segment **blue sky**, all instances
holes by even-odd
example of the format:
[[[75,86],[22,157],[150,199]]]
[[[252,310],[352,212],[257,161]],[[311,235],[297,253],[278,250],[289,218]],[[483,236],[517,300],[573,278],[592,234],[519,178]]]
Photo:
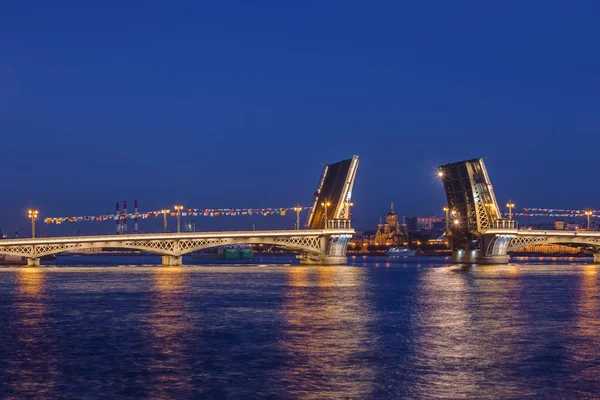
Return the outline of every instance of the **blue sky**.
[[[0,107],[2,194],[0,198],[0,227],[6,232],[28,229],[24,210],[31,204],[39,208],[43,216],[101,214],[113,211],[115,201],[139,199],[143,211],[179,202],[191,207],[276,207],[310,203],[323,164],[359,154],[361,163],[354,193],[354,216],[360,228],[372,227],[393,200],[400,215],[440,214],[445,200],[441,185],[432,176],[437,164],[484,156],[500,202],[512,198],[520,207],[599,207],[600,186],[596,185],[600,119],[600,56],[597,50],[599,4],[590,1],[562,2],[322,1],[285,2],[273,1],[174,2],[32,2],[4,2],[0,7]],[[197,220],[206,229],[245,228],[256,221],[240,218]],[[286,219],[258,219],[264,227],[293,225],[293,216]],[[77,227],[85,231],[113,231],[112,224]],[[68,233],[69,227],[53,227],[52,234]]]

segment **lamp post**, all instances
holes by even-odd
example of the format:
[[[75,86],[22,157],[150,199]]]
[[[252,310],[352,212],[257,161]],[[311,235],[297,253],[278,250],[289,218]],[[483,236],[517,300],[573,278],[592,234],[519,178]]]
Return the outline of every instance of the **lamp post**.
[[[37,219],[39,212],[37,209],[29,209],[28,212],[29,218],[31,219],[32,229],[32,238],[35,238],[35,220]]]
[[[294,207],[294,211],[296,212],[296,230],[300,230],[300,212],[302,211],[302,207],[298,206],[300,205],[298,203],[296,207]]]
[[[448,218],[449,208],[447,207],[443,207],[443,211],[445,212],[445,218],[446,232],[446,236],[449,230],[449,222]]]
[[[592,211],[591,210],[587,210],[586,209],[585,214],[587,217],[587,227],[588,231],[591,231],[590,220],[592,213]]]
[[[328,220],[327,211],[329,206],[331,206],[331,203],[327,200],[326,200],[320,204],[324,207],[324,228],[327,229]]]
[[[161,211],[162,215],[163,214],[164,225],[163,229],[165,234],[167,231],[167,215],[170,211],[170,209],[163,208]]]
[[[512,201],[513,200],[509,200],[509,203],[508,201],[507,206],[509,210],[509,220],[512,220],[512,211],[515,205]]]
[[[177,232],[180,233],[180,227],[181,211],[183,210],[183,206],[180,204],[178,204],[174,206],[174,208],[177,212]]]

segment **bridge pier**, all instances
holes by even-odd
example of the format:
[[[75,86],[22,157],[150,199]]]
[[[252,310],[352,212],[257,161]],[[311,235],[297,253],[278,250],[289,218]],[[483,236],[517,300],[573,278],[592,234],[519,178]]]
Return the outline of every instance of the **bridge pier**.
[[[347,257],[345,256],[324,256],[322,259],[321,264],[324,265],[347,265]]]
[[[182,256],[175,256],[165,255],[163,256],[162,257],[162,265],[165,266],[171,266],[175,267],[182,266]]]
[[[600,264],[600,253],[594,253],[593,256],[593,263],[596,264]]]
[[[310,254],[304,254],[298,257],[301,265],[328,265],[326,266],[335,265],[347,265],[347,256],[332,256],[324,255],[318,256],[313,256]]]
[[[301,260],[301,264],[334,265],[347,265],[347,259],[346,252],[348,243],[352,235],[344,234],[340,235],[333,235],[323,236],[320,240],[321,253],[319,254],[312,255],[308,253],[303,254]]]
[[[511,256],[505,255],[483,255],[481,250],[464,250],[460,249],[458,250],[454,250],[452,254],[452,264],[482,264],[486,265],[495,264],[508,264]]]
[[[27,266],[30,267],[40,267],[40,258],[27,258]]]

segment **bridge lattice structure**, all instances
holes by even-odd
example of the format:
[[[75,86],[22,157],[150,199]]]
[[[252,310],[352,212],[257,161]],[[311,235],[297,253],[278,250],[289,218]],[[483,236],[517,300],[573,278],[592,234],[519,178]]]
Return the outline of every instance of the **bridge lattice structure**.
[[[117,235],[82,236],[28,239],[9,239],[0,241],[0,254],[24,257],[29,260],[29,265],[37,265],[42,256],[92,249],[125,249],[138,250],[163,256],[163,265],[181,265],[182,255],[214,247],[245,244],[268,244],[300,252],[305,260],[317,263],[330,263],[336,259],[345,261],[347,244],[354,231],[348,224],[346,228],[330,229],[252,231],[210,232]]]

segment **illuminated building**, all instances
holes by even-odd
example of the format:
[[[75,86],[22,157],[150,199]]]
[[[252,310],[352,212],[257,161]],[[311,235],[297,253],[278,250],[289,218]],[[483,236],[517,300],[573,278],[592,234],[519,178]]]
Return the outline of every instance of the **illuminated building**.
[[[402,237],[402,232],[401,232],[397,214],[395,212],[393,203],[391,203],[390,210],[386,216],[385,222],[384,224],[380,218],[380,223],[378,224],[378,228],[375,234],[373,244],[377,246],[387,246],[396,245],[400,244]]]

